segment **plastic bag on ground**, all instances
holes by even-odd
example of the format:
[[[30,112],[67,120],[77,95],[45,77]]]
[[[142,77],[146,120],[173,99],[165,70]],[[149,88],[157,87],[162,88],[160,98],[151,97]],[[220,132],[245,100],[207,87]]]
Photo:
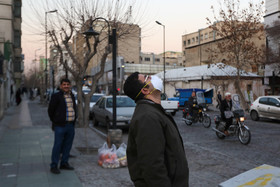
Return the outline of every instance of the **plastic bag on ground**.
[[[116,168],[120,167],[120,165],[119,161],[117,157],[116,150],[116,146],[113,144],[111,148],[109,148],[107,143],[105,142],[102,147],[98,149],[98,158],[99,156],[98,164],[104,168]]]
[[[119,148],[118,148],[116,152],[118,159],[120,163],[120,166],[123,167],[127,166],[127,162],[126,153],[127,145],[124,143],[122,143]]]

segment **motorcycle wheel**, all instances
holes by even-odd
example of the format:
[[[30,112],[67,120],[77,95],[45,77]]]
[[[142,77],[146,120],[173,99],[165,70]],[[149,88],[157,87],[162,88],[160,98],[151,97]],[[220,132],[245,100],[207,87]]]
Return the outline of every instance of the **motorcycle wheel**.
[[[224,139],[226,137],[224,135],[218,132],[216,132],[216,136],[220,139]],[[221,128],[220,129],[218,125],[216,125],[216,129],[220,130],[218,131],[223,131]]]
[[[186,125],[191,126],[192,124],[192,119],[191,121],[190,117],[187,116],[185,121]]]
[[[246,128],[242,126],[242,127],[238,129],[238,138],[241,143],[245,145],[249,144],[251,139],[251,135],[250,131]]]
[[[208,116],[204,116],[202,119],[203,126],[206,128],[209,128],[211,125],[211,118]]]

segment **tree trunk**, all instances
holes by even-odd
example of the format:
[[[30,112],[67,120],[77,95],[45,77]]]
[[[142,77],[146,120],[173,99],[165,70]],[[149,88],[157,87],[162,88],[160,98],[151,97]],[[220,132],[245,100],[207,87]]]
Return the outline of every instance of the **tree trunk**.
[[[248,110],[248,105],[245,100],[245,98],[240,88],[240,78],[237,78],[234,83],[235,88],[237,92],[238,95],[239,93],[241,100],[241,105],[244,110]]]
[[[83,123],[83,117],[84,119],[83,112],[83,104],[82,89],[82,82],[78,81],[76,82],[77,84],[77,101],[78,117],[78,123],[77,127],[81,127],[80,128],[84,126]]]

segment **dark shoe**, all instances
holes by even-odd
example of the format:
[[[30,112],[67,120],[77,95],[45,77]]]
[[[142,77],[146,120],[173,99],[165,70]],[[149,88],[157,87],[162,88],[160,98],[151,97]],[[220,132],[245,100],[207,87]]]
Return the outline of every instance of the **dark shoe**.
[[[54,167],[49,170],[54,174],[60,174],[60,170],[56,167]]]
[[[68,164],[63,164],[65,165],[61,165],[60,168],[60,169],[69,170],[74,170],[74,168]]]
[[[77,156],[69,154],[69,158],[75,158]]]

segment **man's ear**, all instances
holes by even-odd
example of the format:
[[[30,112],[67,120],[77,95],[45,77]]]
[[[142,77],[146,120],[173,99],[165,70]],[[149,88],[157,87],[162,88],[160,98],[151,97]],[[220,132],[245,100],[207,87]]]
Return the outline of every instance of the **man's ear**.
[[[142,88],[141,92],[143,93],[141,94],[148,95],[149,93],[149,89],[147,88]]]

